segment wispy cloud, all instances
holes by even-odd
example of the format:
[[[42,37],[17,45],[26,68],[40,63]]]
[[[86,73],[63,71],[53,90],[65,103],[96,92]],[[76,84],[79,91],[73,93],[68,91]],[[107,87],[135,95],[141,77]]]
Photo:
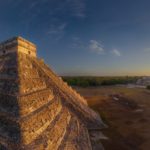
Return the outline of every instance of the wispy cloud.
[[[86,0],[25,0],[27,1],[21,0],[16,0],[16,2],[13,2],[13,0],[9,0],[12,1],[8,4],[14,9],[19,11],[18,15],[17,13],[19,19],[19,23],[24,26],[27,32],[30,32],[31,28],[33,32],[34,31],[39,30],[50,37],[54,37],[54,41],[56,39],[61,39],[64,35],[67,27],[71,24],[71,20],[76,18],[78,19],[82,19],[86,17]],[[34,25],[35,28],[32,28]]]
[[[61,39],[65,33],[65,30],[67,26],[67,23],[60,23],[56,25],[55,24],[51,24],[50,28],[48,29],[47,34],[57,40]]]
[[[66,0],[66,1],[69,5],[72,15],[80,18],[84,18],[86,16],[85,9],[86,11],[86,6],[84,0]]]
[[[46,33],[51,34],[59,34],[65,31],[63,30],[66,28],[67,24],[65,23],[61,23],[63,24],[56,25],[52,24],[48,32]]]
[[[73,38],[72,36],[72,43],[68,46],[71,48],[78,49],[82,49],[86,47],[85,44],[80,37],[78,37],[74,36]]]
[[[111,51],[113,55],[120,57],[121,56],[121,52],[119,50],[115,49],[114,49]]]
[[[92,52],[94,52],[98,54],[103,54],[104,52],[104,48],[102,47],[105,47],[101,44],[102,43],[95,40],[90,40],[89,47]]]
[[[101,41],[100,41],[93,39],[88,42],[88,44],[83,41],[82,40],[81,38],[77,37],[72,37],[72,42],[73,40],[71,47],[72,48],[87,49],[96,54],[101,55],[105,54],[105,56],[110,56],[107,54],[111,53],[110,54],[118,57],[122,56],[122,53],[117,49],[107,49],[107,51],[104,47],[104,46]]]

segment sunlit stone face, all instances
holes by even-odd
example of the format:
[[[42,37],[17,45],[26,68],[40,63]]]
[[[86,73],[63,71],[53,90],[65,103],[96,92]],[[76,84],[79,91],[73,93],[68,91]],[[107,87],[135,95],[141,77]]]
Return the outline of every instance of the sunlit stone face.
[[[3,41],[0,45],[0,56],[5,55],[9,53],[15,53],[19,52],[29,55],[33,57],[36,57],[36,46],[32,43],[20,37],[17,37],[13,38],[4,42]]]

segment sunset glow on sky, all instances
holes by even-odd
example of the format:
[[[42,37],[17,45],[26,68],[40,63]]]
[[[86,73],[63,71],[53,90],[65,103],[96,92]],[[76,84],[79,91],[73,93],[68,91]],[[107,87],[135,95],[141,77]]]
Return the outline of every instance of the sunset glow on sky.
[[[134,1],[128,0],[14,0],[0,0],[0,41],[2,41],[18,35],[31,41],[37,45],[38,51],[38,56],[42,58],[60,75],[94,75],[98,76],[109,75],[150,75],[150,20],[150,0],[138,0]]]

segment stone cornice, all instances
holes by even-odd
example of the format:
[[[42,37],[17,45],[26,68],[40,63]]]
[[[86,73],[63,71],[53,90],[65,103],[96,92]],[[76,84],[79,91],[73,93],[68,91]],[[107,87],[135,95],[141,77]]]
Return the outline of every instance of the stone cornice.
[[[25,38],[19,37],[15,37],[13,38],[12,38],[1,43],[0,44],[0,50],[4,49],[8,49],[19,45],[20,46],[27,48],[31,48],[30,49],[32,48],[33,50],[36,49],[36,45],[32,43],[27,40],[23,39]],[[19,42],[24,42],[22,44]],[[29,46],[24,46],[27,45]]]

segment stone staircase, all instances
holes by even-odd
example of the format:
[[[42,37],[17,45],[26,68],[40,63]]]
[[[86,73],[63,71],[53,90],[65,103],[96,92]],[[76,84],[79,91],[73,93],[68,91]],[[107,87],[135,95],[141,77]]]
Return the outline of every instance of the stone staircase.
[[[73,94],[77,92],[72,92],[73,90],[70,88],[68,88],[69,86],[63,83],[63,81],[52,72],[43,62],[44,61],[40,61],[37,59],[32,59],[30,58],[33,64],[38,65],[35,67],[37,67],[42,71],[45,76],[44,78],[49,78],[46,81],[49,86],[51,86],[55,87],[55,91],[57,89],[59,89],[59,91],[56,91],[55,94],[60,93],[61,93],[60,97],[64,97],[65,101],[63,102],[66,103],[67,107],[69,107],[71,111],[77,114],[78,114],[79,118],[81,118],[83,120],[84,117],[85,119],[85,124],[87,121],[87,125],[89,128],[100,129],[106,127],[102,122],[98,114],[93,111],[88,107],[86,106],[87,104],[88,103],[84,104],[83,101],[87,101],[85,99],[81,101],[77,98],[79,97],[78,95],[80,94],[76,94],[76,96]],[[97,123],[97,124],[95,123],[93,126],[93,122],[98,122]],[[70,92],[71,91],[71,94]]]
[[[54,80],[56,85],[57,83],[57,86],[61,87],[61,88],[64,92],[68,92],[70,96],[75,98],[78,99],[78,100],[86,105],[87,105],[87,103],[85,99],[79,94],[74,90],[73,90],[71,86],[70,86],[65,82],[63,81],[61,77],[57,76],[58,75],[54,73],[44,62],[39,59],[38,59],[37,63],[41,66],[46,73],[53,79],[53,82]]]

